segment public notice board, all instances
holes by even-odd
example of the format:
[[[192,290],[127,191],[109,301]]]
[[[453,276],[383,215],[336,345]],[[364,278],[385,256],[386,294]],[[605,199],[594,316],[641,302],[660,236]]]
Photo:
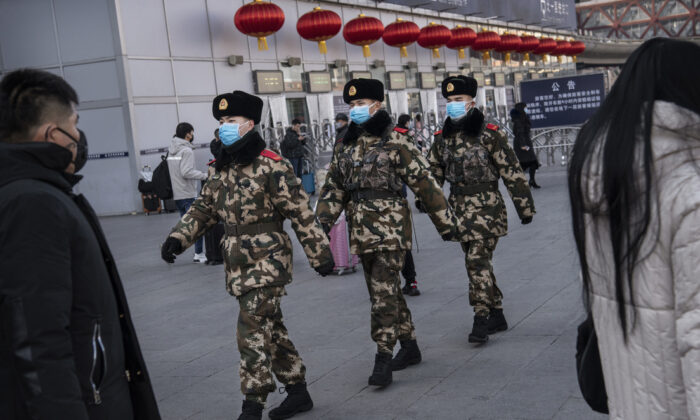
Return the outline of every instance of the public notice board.
[[[593,74],[525,81],[520,82],[521,101],[527,104],[526,110],[530,118],[532,128],[543,128],[560,126],[581,125],[595,113],[605,98],[605,89],[604,74]]]

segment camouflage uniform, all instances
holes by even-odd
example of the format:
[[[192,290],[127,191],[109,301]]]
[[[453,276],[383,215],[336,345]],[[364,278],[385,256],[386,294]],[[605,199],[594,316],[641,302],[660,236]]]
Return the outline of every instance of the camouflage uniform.
[[[459,129],[444,138],[441,132],[435,133],[435,140],[428,157],[432,173],[441,185],[447,180],[451,185],[450,204],[455,210],[464,229],[461,234],[462,249],[465,253],[465,263],[470,281],[469,289],[470,303],[474,308],[477,315],[487,316],[492,308],[502,308],[502,294],[496,283],[491,261],[499,237],[507,234],[507,214],[503,198],[498,188],[498,179],[501,178],[506,186],[521,219],[531,218],[535,212],[534,203],[529,187],[513,150],[508,143],[506,135],[493,124],[486,124],[477,136],[469,136]]]
[[[441,235],[456,235],[457,220],[437,183],[430,173],[427,162],[402,129],[391,130],[392,124],[386,111],[380,110],[368,123],[380,118],[379,133],[371,134],[353,123],[343,141],[336,145],[325,184],[321,192],[316,212],[319,221],[326,226],[331,226],[344,209],[346,213],[351,237],[351,252],[361,256],[366,280],[372,303],[372,338],[377,344],[379,352],[392,353],[396,340],[407,340],[416,338],[409,310],[401,293],[399,272],[402,268],[405,250],[411,250],[412,230],[411,214],[406,201],[401,195],[402,186],[405,182],[423,201],[432,221]]]
[[[240,309],[237,336],[241,356],[240,371],[242,392],[250,399],[264,402],[266,395],[276,388],[269,368],[286,385],[304,381],[305,369],[299,356],[288,336],[282,320],[280,305],[281,296],[285,294],[284,286],[292,281],[292,248],[290,238],[282,228],[283,219],[288,218],[312,266],[319,267],[333,262],[328,240],[315,221],[308,198],[290,164],[266,149],[248,165],[229,165],[211,175],[204,187],[200,196],[174,228],[170,236],[179,240],[183,249],[188,247],[209,228],[219,221],[224,223],[226,231],[223,246],[227,291],[239,299]]]

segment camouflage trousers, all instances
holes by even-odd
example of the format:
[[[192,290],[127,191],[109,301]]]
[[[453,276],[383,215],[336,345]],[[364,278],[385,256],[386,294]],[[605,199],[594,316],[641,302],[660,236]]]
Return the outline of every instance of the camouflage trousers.
[[[378,352],[392,353],[397,340],[406,340],[415,339],[415,330],[411,317],[411,313],[402,294],[400,286],[400,274],[404,261],[404,251],[382,251],[360,255],[371,302],[371,338],[377,343]]]
[[[501,290],[498,288],[491,261],[498,241],[498,237],[492,237],[460,243],[465,254],[465,263],[469,279],[469,295],[470,305],[474,307],[476,315],[488,316],[491,308],[502,308],[502,300],[503,296]]]
[[[284,287],[264,287],[254,289],[239,297],[240,310],[237,327],[237,341],[240,354],[240,366],[239,371],[241,382],[241,390],[247,399],[264,403],[268,393],[276,389],[275,382],[272,376],[273,371],[279,381],[285,385],[293,384],[305,381],[305,367],[300,356],[289,338],[287,330],[283,323],[280,305],[281,299],[285,292]]]

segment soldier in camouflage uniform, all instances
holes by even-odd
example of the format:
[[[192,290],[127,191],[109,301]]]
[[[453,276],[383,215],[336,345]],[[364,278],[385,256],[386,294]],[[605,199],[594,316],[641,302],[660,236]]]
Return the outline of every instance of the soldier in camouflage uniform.
[[[307,196],[289,163],[265,148],[265,142],[253,127],[259,123],[263,103],[259,98],[240,91],[217,96],[213,103],[213,115],[220,123],[220,137],[223,146],[217,157],[213,173],[206,182],[201,194],[171,232],[163,246],[162,252],[164,260],[171,262],[219,220],[226,226],[223,246],[227,291],[238,298],[240,309],[237,330],[237,339],[240,356],[241,389],[246,398],[240,419],[260,419],[267,394],[275,389],[272,371],[289,393],[282,405],[270,412],[270,419],[288,418],[299,412],[310,410],[313,404],[306,388],[304,365],[283,324],[280,302],[287,284],[292,280],[292,245],[289,237],[282,227],[283,219],[288,218],[312,266],[322,275],[331,274],[334,264],[326,236],[316,221]]]
[[[337,144],[315,214],[327,232],[342,211],[346,211],[351,238],[351,252],[361,256],[365,277],[371,300],[371,335],[378,348],[373,372],[369,380],[370,385],[386,386],[392,382],[392,372],[420,362],[421,358],[410,313],[400,289],[399,273],[403,265],[405,251],[411,249],[412,225],[410,211],[406,201],[401,195],[402,184],[406,183],[423,201],[439,233],[447,240],[456,238],[458,222],[435,179],[431,175],[427,162],[402,129],[394,129],[390,116],[382,107],[384,88],[381,82],[368,79],[356,79],[347,83],[344,90],[344,99],[351,107],[350,117],[352,122],[342,141]],[[396,357],[392,360],[393,350],[398,338],[402,346]]]
[[[496,283],[491,260],[499,238],[507,234],[507,216],[503,198],[498,189],[498,178],[503,179],[523,224],[530,223],[535,212],[533,199],[525,177],[505,134],[492,124],[484,124],[484,115],[475,106],[474,99],[478,87],[475,79],[463,76],[446,78],[442,84],[442,94],[448,100],[447,109],[448,118],[442,131],[435,133],[435,140],[427,157],[433,174],[441,185],[446,181],[451,183],[451,192],[449,200],[465,229],[461,235],[462,248],[465,254],[465,262],[469,278],[469,300],[475,311],[473,330],[469,336],[469,342],[482,343],[488,341],[488,334],[506,330],[507,325],[502,308],[502,294]]]

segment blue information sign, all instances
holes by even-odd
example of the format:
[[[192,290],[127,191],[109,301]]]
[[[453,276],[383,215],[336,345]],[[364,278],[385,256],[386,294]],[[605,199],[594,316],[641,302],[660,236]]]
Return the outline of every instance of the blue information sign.
[[[521,101],[527,104],[526,110],[531,120],[532,128],[541,128],[582,124],[592,116],[604,100],[605,92],[604,75],[601,73],[566,77],[524,81],[520,82]]]

